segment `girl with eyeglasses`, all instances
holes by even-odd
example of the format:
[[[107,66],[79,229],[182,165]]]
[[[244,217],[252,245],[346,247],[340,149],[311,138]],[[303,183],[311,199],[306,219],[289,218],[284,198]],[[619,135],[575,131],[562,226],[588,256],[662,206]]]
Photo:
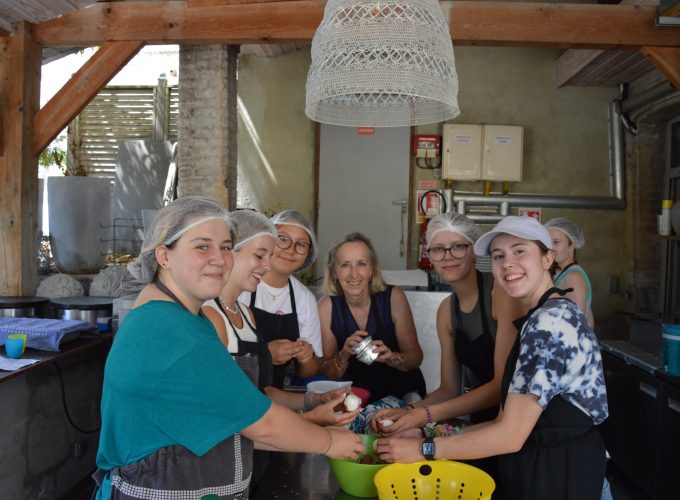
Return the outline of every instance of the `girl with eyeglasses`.
[[[463,215],[446,212],[429,221],[426,235],[428,254],[434,270],[454,291],[440,305],[437,312],[436,324],[441,350],[441,381],[439,387],[423,400],[403,409],[380,410],[373,422],[387,417],[395,422],[390,428],[390,434],[424,426],[431,422],[470,415],[473,423],[494,419],[498,410],[502,369],[517,332],[510,322],[522,313],[517,306],[500,287],[494,285],[493,275],[475,269],[476,257],[471,247],[482,234],[481,228]],[[463,378],[470,391],[462,393]],[[500,315],[508,320],[498,323]]]
[[[299,378],[304,379],[317,375],[323,355],[319,320],[316,297],[293,275],[310,267],[316,259],[318,250],[313,228],[307,219],[297,210],[285,210],[273,216],[271,220],[276,227],[278,234],[271,260],[271,269],[264,275],[255,292],[243,292],[239,299],[243,304],[248,304],[254,315],[258,329],[267,342],[274,367],[272,386],[283,389],[286,370],[291,364],[295,364],[295,373]]]

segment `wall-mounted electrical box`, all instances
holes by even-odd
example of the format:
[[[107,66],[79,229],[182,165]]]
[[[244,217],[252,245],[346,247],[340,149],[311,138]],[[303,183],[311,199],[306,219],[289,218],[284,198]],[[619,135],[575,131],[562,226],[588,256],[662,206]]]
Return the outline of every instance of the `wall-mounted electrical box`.
[[[446,179],[461,180],[484,180],[517,182],[522,180],[523,132],[522,126],[445,124],[443,138],[442,177]]]
[[[446,179],[465,180],[477,180],[481,178],[483,125],[449,124],[445,124],[443,134],[442,178]]]

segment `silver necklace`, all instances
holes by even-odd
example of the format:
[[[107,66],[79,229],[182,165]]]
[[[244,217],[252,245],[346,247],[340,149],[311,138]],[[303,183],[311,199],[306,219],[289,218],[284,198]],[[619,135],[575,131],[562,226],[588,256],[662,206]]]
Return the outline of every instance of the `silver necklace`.
[[[233,315],[237,315],[239,312],[238,307],[236,303],[234,303],[234,308],[229,307],[223,300],[219,295],[218,299],[220,303],[225,310]]]

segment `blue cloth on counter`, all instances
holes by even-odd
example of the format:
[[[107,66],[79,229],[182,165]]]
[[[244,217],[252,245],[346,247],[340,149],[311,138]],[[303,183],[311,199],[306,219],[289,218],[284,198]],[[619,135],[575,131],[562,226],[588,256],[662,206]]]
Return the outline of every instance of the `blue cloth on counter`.
[[[20,318],[0,317],[0,345],[4,345],[6,337],[11,334],[26,334],[26,347],[42,350],[58,352],[60,343],[64,340],[70,340],[78,336],[83,332],[92,332],[97,333],[98,328],[87,321],[55,319],[33,318]]]

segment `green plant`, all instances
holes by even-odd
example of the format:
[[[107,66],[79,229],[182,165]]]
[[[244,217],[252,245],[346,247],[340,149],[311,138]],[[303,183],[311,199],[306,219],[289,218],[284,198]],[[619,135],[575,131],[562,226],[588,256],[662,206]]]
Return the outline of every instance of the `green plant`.
[[[56,139],[39,154],[39,165],[47,168],[53,165],[57,165],[63,172],[66,168],[66,160],[67,154],[65,149],[61,146],[60,142],[65,140],[65,136],[60,136]]]

